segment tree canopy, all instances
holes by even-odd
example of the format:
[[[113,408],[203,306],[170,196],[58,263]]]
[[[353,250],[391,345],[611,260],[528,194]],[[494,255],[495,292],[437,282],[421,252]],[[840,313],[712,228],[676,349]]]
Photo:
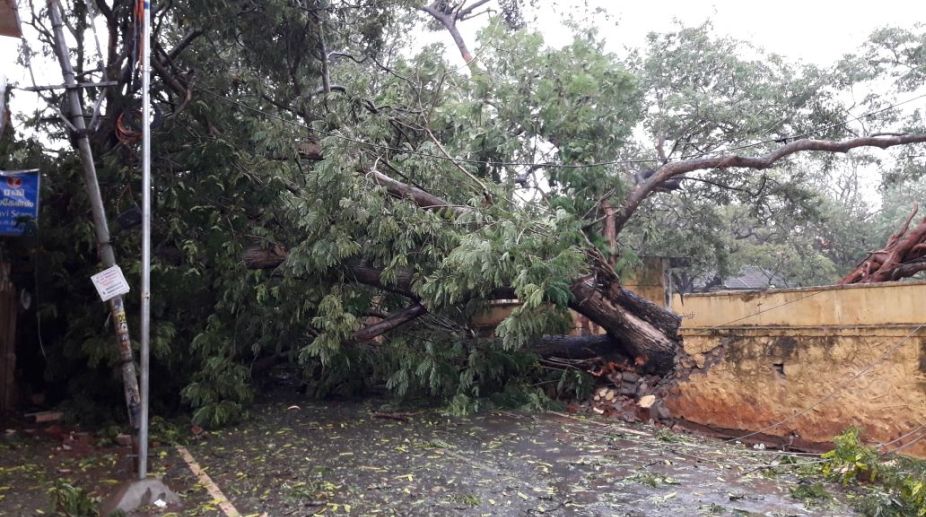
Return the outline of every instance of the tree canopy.
[[[887,186],[883,211],[875,215],[848,174],[854,166],[883,167],[887,185],[916,180],[922,172],[923,112],[893,108],[900,94],[917,92],[926,79],[925,31],[882,29],[856,54],[826,69],[790,61],[716,33],[709,23],[649,36],[644,47],[619,54],[609,51],[601,34],[577,26],[571,43],[553,48],[519,13],[517,3],[504,1],[473,42],[456,41],[464,62],[437,44],[416,50],[409,37],[429,20],[441,31],[469,21],[488,2],[310,2],[209,0],[166,2],[155,11],[154,92],[160,114],[153,157],[155,181],[153,340],[155,386],[161,405],[192,405],[198,422],[219,426],[241,416],[261,377],[274,365],[291,365],[312,395],[353,394],[383,386],[397,396],[437,398],[456,411],[470,411],[489,401],[533,404],[589,386],[583,371],[549,367],[530,346],[543,336],[564,334],[572,324],[568,309],[613,318],[609,332],[630,356],[655,358],[634,347],[636,333],[669,352],[672,326],[619,291],[619,279],[645,255],[689,256],[695,272],[729,273],[741,265],[775,266],[795,285],[831,282],[881,240],[894,210],[906,213],[902,190]],[[9,135],[0,145],[0,168],[42,165],[45,180],[40,227],[33,238],[16,244],[35,266],[33,280],[50,384],[99,408],[118,404],[111,367],[117,360],[104,313],[86,279],[96,268],[96,247],[76,156],[68,148],[54,153],[43,143],[68,139],[58,123],[40,113],[27,122],[42,138]],[[104,196],[110,216],[130,211],[138,201],[137,113],[136,28],[131,1],[74,1],[67,10],[76,67],[83,77],[117,85],[83,91],[86,110],[101,96],[102,121],[92,136]],[[495,299],[520,299],[521,303],[489,336],[471,323]],[[129,227],[116,234],[117,253],[128,275],[137,275],[138,235]],[[846,92],[874,80],[894,85],[854,106]],[[46,48],[50,41],[42,10],[34,11],[32,49]],[[831,154],[872,147],[900,149],[889,162],[876,162],[883,153],[853,151],[852,164]],[[95,57],[89,26],[105,26],[102,53]],[[61,98],[47,95],[50,114]]]

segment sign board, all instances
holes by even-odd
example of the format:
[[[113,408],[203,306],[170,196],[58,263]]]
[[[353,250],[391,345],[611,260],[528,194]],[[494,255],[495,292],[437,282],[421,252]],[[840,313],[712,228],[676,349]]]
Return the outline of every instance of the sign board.
[[[91,279],[98,292],[101,299],[105,302],[119,295],[128,293],[130,290],[129,286],[119,266],[113,266],[105,270],[92,276]]]
[[[21,171],[0,171],[0,235],[9,236],[22,236],[30,225],[34,225],[38,218],[39,212],[39,198],[40,176],[38,169]]]
[[[0,36],[7,36],[17,38],[22,37],[21,25],[17,9],[17,2],[14,0],[0,0]]]

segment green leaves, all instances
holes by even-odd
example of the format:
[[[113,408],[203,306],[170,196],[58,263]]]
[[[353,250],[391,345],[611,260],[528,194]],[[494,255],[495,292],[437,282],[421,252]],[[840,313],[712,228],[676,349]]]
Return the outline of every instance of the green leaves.
[[[252,365],[279,360],[299,368],[309,394],[354,393],[382,384],[400,397],[429,396],[465,412],[482,406],[492,393],[506,393],[526,404],[538,401],[529,381],[543,377],[524,345],[540,336],[569,330],[570,282],[586,273],[588,247],[611,248],[598,231],[606,202],[615,208],[638,180],[633,171],[673,159],[743,146],[759,154],[795,133],[823,137],[844,135],[846,114],[837,87],[892,73],[904,89],[922,84],[922,37],[912,32],[886,30],[876,34],[863,56],[835,72],[793,63],[713,33],[709,24],[648,37],[646,48],[624,55],[609,53],[600,34],[580,29],[566,46],[548,47],[539,31],[513,30],[500,19],[491,20],[474,45],[479,69],[448,62],[440,45],[411,51],[407,39],[418,3],[398,1],[319,6],[276,0],[241,4],[207,0],[177,4],[159,25],[161,46],[171,48],[191,27],[206,31],[172,62],[171,69],[196,71],[196,86],[189,104],[157,80],[155,96],[185,110],[170,115],[155,135],[154,354],[165,381],[162,396],[175,402],[180,387],[198,422],[220,425],[240,417],[251,396]],[[622,275],[648,254],[690,256],[697,269],[729,272],[746,262],[787,266],[796,282],[810,282],[830,274],[845,258],[822,252],[813,238],[830,209],[804,187],[812,165],[791,163],[761,175],[735,170],[692,173],[678,192],[653,197],[621,235],[616,260]],[[41,142],[19,143],[4,164],[42,165],[46,173],[40,241],[35,252],[43,323],[54,338],[48,376],[58,382],[75,382],[88,364],[99,368],[78,381],[105,393],[106,368],[114,358],[109,328],[86,278],[96,267],[96,246],[74,154],[46,155]],[[137,157],[129,145],[114,145],[104,128],[95,144],[108,211],[113,215],[137,204]],[[429,314],[366,344],[350,344],[352,333],[420,301]],[[471,320],[501,293],[523,302],[491,335],[479,335]],[[241,255],[252,247],[279,250],[286,262],[270,272],[248,272]],[[114,237],[118,255],[130,277],[137,274],[138,233],[130,229]],[[386,188],[376,171],[437,197],[436,206],[422,207]],[[357,281],[357,267],[379,272],[380,289]],[[120,93],[105,113],[116,114],[137,101]],[[559,377],[559,392],[582,386],[583,377]],[[324,93],[322,73],[341,89]],[[892,69],[891,47],[905,72]],[[758,237],[739,239],[737,232],[748,230]],[[127,312],[137,314],[134,297]]]
[[[213,428],[222,426],[238,421],[246,416],[245,408],[254,396],[248,384],[248,369],[231,361],[227,358],[214,356],[206,360],[201,370],[195,374],[192,381],[182,391],[183,400],[197,408],[193,415],[193,422],[201,426]]]

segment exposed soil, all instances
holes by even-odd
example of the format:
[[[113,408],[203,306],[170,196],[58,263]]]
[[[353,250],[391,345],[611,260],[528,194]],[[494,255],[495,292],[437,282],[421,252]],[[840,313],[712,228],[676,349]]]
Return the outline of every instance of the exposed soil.
[[[609,420],[550,413],[492,412],[465,418],[446,417],[435,411],[382,413],[379,401],[315,403],[267,403],[254,408],[254,418],[240,426],[212,433],[186,447],[243,515],[309,515],[313,514],[394,515],[625,515],[629,516],[690,515],[852,515],[852,511],[840,501],[837,487],[826,487],[837,497],[810,508],[789,495],[798,484],[794,463],[815,462],[814,456],[755,450],[706,438],[681,435],[645,426],[629,426]],[[80,454],[56,449],[61,444],[46,436],[17,435],[21,437],[4,443],[0,460],[0,514],[31,515],[51,509],[47,488],[57,477],[65,477],[96,494],[104,494],[129,467],[120,465],[123,449],[91,448]],[[182,515],[220,515],[213,501],[196,482],[172,448],[155,449],[153,467],[183,499]]]

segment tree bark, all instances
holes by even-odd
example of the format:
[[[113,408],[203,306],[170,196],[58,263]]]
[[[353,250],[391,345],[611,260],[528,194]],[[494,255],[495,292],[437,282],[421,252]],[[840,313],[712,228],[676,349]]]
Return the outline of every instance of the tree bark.
[[[593,276],[586,276],[571,284],[571,290],[573,297],[569,307],[582,314],[603,328],[612,339],[620,351],[633,358],[635,364],[647,373],[664,374],[672,370],[679,343],[668,336],[677,334],[677,325],[663,330],[621,304],[616,296],[609,296],[609,285],[597,285]],[[664,309],[658,309],[672,316],[670,312]]]
[[[678,316],[618,285],[613,278],[597,286],[593,276],[586,276],[571,285],[572,299],[569,306],[603,328],[608,334],[608,338],[596,337],[595,355],[600,355],[605,347],[632,358],[645,371],[659,374],[671,371],[678,345],[678,329],[681,321]],[[394,282],[384,282],[381,276],[382,270],[366,266],[344,266],[344,276],[357,282],[405,296],[417,301],[419,297],[411,290],[412,276],[409,272],[398,272]],[[252,269],[275,268],[285,261],[287,254],[284,247],[276,245],[269,249],[250,248],[245,254],[245,263]],[[499,288],[492,292],[492,299],[512,299],[516,296],[511,288]],[[414,307],[405,310],[412,313]]]
[[[427,313],[427,309],[419,303],[415,303],[414,305],[390,315],[378,322],[370,324],[360,329],[353,334],[350,342],[355,343],[369,341],[385,333],[409,322]]]
[[[474,58],[467,46],[456,24],[458,20],[465,19],[477,8],[489,2],[487,0],[477,0],[474,4],[464,7],[465,2],[457,7],[437,0],[430,4],[419,8],[421,10],[432,16],[436,20],[443,25],[451,36],[460,53],[462,58],[467,65],[472,67]]]
[[[836,153],[845,153],[858,147],[876,147],[884,149],[894,146],[926,142],[926,135],[918,134],[904,134],[902,135],[861,137],[838,141],[807,139],[797,140],[784,145],[762,156],[750,157],[731,154],[685,160],[669,163],[662,166],[644,182],[631,191],[621,206],[615,222],[615,231],[619,234],[635,212],[642,201],[667,182],[686,173],[700,170],[736,168],[767,169],[783,158],[800,152],[817,151]]]
[[[909,277],[921,271],[926,270],[926,217],[911,230],[910,224],[919,209],[916,205],[898,231],[892,234],[883,249],[871,253],[852,271],[840,280],[839,285],[858,283],[871,283],[891,281]]]
[[[536,342],[529,345],[528,348],[542,357],[557,357],[565,359],[592,359],[598,357],[612,357],[616,355],[626,359],[619,351],[611,337],[607,335],[598,335],[594,336],[545,336]]]
[[[372,176],[376,183],[386,188],[390,195],[399,199],[407,199],[411,201],[421,208],[429,210],[437,210],[448,211],[453,214],[458,216],[472,211],[471,207],[459,205],[453,205],[439,197],[429,193],[417,187],[403,183],[375,170],[371,170],[367,173]]]

